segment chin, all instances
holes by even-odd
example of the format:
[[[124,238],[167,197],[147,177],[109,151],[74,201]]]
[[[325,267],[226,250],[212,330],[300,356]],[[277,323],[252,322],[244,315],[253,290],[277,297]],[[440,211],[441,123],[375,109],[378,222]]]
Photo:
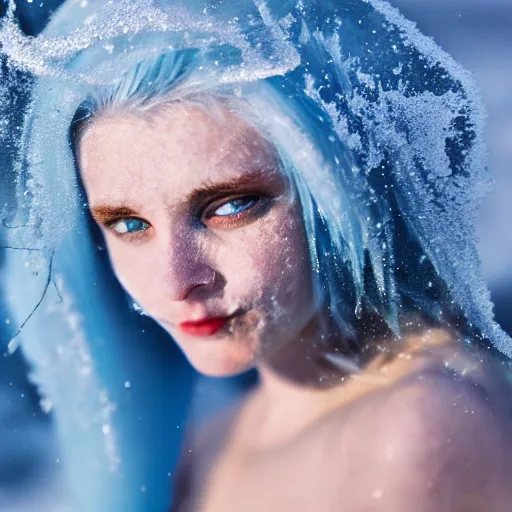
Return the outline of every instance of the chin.
[[[225,378],[234,377],[242,374],[250,370],[253,367],[249,365],[250,366],[235,369],[207,368],[199,368],[195,367],[196,369],[201,375],[212,378]]]
[[[189,361],[194,368],[201,374],[208,377],[232,377],[244,373],[253,368],[252,362],[242,363],[239,361],[222,361],[216,362],[208,361],[194,361],[189,358]]]
[[[202,346],[196,344],[192,350],[184,350],[185,355],[192,366],[201,374],[210,377],[226,377],[235,376],[245,372],[254,367],[254,356],[252,352],[248,350],[232,349],[235,347],[224,347],[209,343]]]

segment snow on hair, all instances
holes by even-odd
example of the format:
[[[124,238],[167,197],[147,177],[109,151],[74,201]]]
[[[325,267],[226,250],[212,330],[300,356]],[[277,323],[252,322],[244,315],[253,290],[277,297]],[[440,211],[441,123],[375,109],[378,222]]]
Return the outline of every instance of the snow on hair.
[[[394,238],[391,208],[382,197],[381,205],[372,186],[363,191],[356,189],[354,177],[359,171],[351,153],[318,103],[285,76],[226,86],[200,73],[204,57],[198,51],[186,50],[177,52],[172,51],[141,61],[112,84],[96,88],[80,106],[72,124],[71,138],[76,151],[83,130],[99,116],[128,110],[141,115],[169,104],[180,103],[200,105],[213,112],[220,103],[252,124],[274,147],[281,161],[281,169],[300,201],[309,244],[312,268],[318,290],[343,335],[346,345],[343,352],[356,353],[361,350],[360,320],[368,311],[382,319],[396,335],[400,335],[402,325],[401,318],[411,314],[420,314],[431,321],[441,321],[442,306],[417,291],[406,290],[394,273],[395,248],[390,242]],[[383,237],[376,240],[369,230],[369,226],[382,226]],[[431,277],[436,284],[430,286],[439,292],[443,284]],[[409,247],[419,250],[412,239]]]

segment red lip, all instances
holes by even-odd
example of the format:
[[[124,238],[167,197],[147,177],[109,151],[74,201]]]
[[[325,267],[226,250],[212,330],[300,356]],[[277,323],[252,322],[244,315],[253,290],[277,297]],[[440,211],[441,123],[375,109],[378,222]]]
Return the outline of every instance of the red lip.
[[[214,334],[220,330],[226,323],[229,319],[229,317],[222,317],[218,318],[209,318],[209,319],[191,322],[184,322],[178,325],[185,333],[197,336],[210,336]]]

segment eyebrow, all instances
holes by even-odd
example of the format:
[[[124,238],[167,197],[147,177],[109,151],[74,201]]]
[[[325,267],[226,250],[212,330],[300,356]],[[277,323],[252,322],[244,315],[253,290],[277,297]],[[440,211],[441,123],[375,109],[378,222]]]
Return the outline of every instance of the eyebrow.
[[[206,182],[188,194],[182,203],[197,205],[213,197],[228,193],[236,192],[244,188],[250,189],[251,185],[255,192],[259,188],[255,181],[259,181],[259,185],[263,184],[268,185],[271,180],[268,173],[261,170],[257,170],[234,178],[226,181],[215,183]],[[128,205],[112,206],[103,204],[91,207],[91,212],[94,218],[98,223],[103,224],[126,217],[136,217],[141,215],[138,211]]]
[[[250,189],[251,187],[255,190],[261,187],[261,184],[269,184],[270,180],[270,174],[261,170],[257,170],[234,178],[226,181],[217,183],[205,182],[204,184],[187,195],[185,202],[193,204],[199,204],[213,196],[217,196],[226,193],[236,192],[244,188]]]
[[[114,219],[118,219],[126,217],[135,216],[139,215],[137,211],[127,206],[119,206],[99,205],[91,208],[91,212],[95,220],[100,224],[104,224]]]

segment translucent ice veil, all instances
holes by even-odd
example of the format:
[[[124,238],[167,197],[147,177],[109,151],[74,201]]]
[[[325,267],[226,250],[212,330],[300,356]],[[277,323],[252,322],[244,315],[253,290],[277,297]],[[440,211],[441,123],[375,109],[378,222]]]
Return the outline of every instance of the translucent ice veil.
[[[2,284],[16,326],[25,325],[10,347],[19,342],[34,368],[34,378],[53,408],[72,487],[83,510],[141,510],[164,510],[168,499],[168,473],[176,455],[177,443],[165,437],[180,421],[192,377],[176,363],[178,355],[150,322],[129,313],[87,220],[77,183],[68,130],[78,108],[93,91],[110,87],[138,63],[163,54],[193,51],[201,62],[187,84],[243,98],[259,117],[255,120],[274,142],[302,200],[311,243],[312,262],[341,326],[349,330],[365,300],[397,330],[402,310],[422,310],[435,319],[460,312],[467,320],[468,331],[493,343],[503,354],[512,355],[510,341],[493,320],[492,306],[475,247],[474,222],[477,207],[489,187],[483,131],[483,108],[470,76],[393,8],[381,0],[267,1],[232,0],[209,2],[75,0],[65,3],[38,38],[27,38],[19,31],[12,8],[0,31],[0,42],[5,59],[2,69],[0,136],[5,150],[2,173],[8,192],[1,198],[5,216],[1,235],[7,247]],[[27,104],[20,116],[19,104]]]

